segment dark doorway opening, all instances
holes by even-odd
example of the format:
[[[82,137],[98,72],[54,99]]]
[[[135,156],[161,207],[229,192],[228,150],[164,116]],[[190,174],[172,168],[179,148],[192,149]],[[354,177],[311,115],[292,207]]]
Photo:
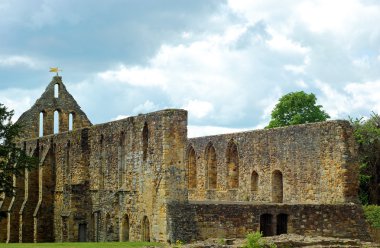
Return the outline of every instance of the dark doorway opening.
[[[287,214],[281,214],[277,215],[277,223],[276,234],[278,235],[282,234],[286,234],[287,232],[288,216]]]
[[[260,216],[260,232],[262,232],[263,236],[272,236],[274,235],[273,230],[273,216],[270,214],[264,214]]]
[[[79,242],[87,242],[87,225],[83,223],[81,224],[79,224],[78,233],[79,231],[78,235],[78,238]]]

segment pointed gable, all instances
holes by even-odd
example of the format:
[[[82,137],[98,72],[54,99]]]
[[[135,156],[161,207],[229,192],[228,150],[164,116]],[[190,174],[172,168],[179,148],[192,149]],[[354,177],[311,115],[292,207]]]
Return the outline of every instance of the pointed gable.
[[[63,82],[61,76],[54,76],[42,95],[29,110],[23,113],[20,117],[17,122],[23,126],[21,138],[26,139],[35,138],[41,136],[49,135],[54,133],[54,121],[59,122],[59,132],[69,131],[69,128],[76,129],[92,125],[90,121],[87,117],[71,94],[67,90]]]

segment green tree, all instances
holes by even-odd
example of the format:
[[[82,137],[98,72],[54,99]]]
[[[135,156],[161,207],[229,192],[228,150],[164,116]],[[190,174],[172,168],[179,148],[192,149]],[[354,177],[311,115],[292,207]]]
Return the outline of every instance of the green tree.
[[[302,91],[298,92],[292,92],[285,95],[281,97],[273,110],[271,114],[271,120],[269,124],[266,128],[270,128],[286,126],[300,124],[324,121],[331,117],[327,113],[323,111],[321,105],[316,105],[316,97],[313,93],[307,94]]]
[[[10,196],[14,195],[13,177],[22,175],[26,168],[30,168],[34,167],[37,163],[37,159],[33,157],[28,156],[25,151],[16,144],[16,140],[19,135],[21,130],[21,126],[17,124],[13,124],[11,120],[14,113],[13,111],[9,111],[4,105],[0,103],[0,199],[5,196]]]
[[[354,135],[356,140],[359,145],[359,157],[360,175],[359,198],[362,204],[366,205],[369,204],[380,204],[380,116],[374,112],[369,119],[359,118],[354,119],[350,118],[350,122],[354,129]]]

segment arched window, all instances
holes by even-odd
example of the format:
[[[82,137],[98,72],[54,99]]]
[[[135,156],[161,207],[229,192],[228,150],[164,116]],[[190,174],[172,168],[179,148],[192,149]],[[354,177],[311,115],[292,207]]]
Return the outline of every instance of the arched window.
[[[67,183],[68,184],[70,183],[71,175],[71,170],[70,166],[71,168],[70,161],[70,140],[68,140],[66,146],[66,158],[65,156],[66,161],[65,176],[67,180],[66,184]]]
[[[188,187],[191,188],[196,188],[197,180],[197,173],[196,162],[196,158],[195,149],[194,151],[193,147],[190,147],[188,151],[187,161],[188,163]]]
[[[122,240],[120,241],[129,241],[129,231],[130,229],[129,218],[127,214],[123,217],[122,222],[122,236],[121,234]]]
[[[57,82],[54,86],[54,97],[57,98],[59,97],[59,85]]]
[[[59,127],[60,125],[59,121],[60,115],[58,110],[55,110],[54,113],[54,134],[60,133],[59,132]]]
[[[149,136],[148,126],[146,122],[145,122],[142,133],[142,140],[143,156],[143,161],[146,161],[147,157],[148,150]]]
[[[149,220],[147,216],[145,216],[143,217],[142,226],[142,241],[149,242],[150,242],[150,227]]]
[[[259,176],[257,172],[255,171],[253,171],[251,175],[251,190],[253,193],[257,193],[258,189],[259,180]]]
[[[272,201],[276,203],[282,203],[283,201],[283,177],[282,173],[278,170],[274,170],[272,174]]]
[[[123,185],[125,169],[125,134],[123,130],[120,134],[119,143],[119,171],[118,169],[119,177],[119,186],[121,187]]]
[[[99,189],[105,189],[105,168],[104,163],[105,157],[104,159],[105,154],[104,147],[104,136],[105,135],[101,134],[99,142],[100,144],[100,156],[99,163],[100,161],[99,172],[99,176],[98,174],[99,180]]]
[[[110,214],[108,214],[106,215],[105,226],[105,232],[104,237],[105,241],[112,241],[112,232],[113,234],[111,219]]]
[[[69,126],[69,131],[72,131],[73,130],[74,122],[74,114],[73,113],[69,113],[69,120],[68,118],[69,123],[68,128]]]
[[[45,136],[44,135],[44,113],[45,112],[41,111],[39,117],[39,137]]]
[[[206,151],[206,155],[207,175],[207,180],[206,184],[208,189],[216,189],[217,185],[217,162],[215,149],[211,142],[208,144]]]
[[[228,187],[231,188],[238,188],[239,184],[239,163],[237,145],[232,141],[230,141],[227,147],[227,179]]]

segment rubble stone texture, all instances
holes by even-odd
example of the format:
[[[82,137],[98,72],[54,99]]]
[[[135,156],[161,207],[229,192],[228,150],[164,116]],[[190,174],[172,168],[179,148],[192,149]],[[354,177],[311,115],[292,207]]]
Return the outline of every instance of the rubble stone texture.
[[[244,237],[248,231],[261,231],[267,236],[286,233],[340,237],[351,237],[370,241],[369,230],[363,218],[363,211],[357,203],[358,175],[357,152],[350,125],[344,121],[333,121],[281,128],[187,139],[187,111],[178,109],[169,109],[93,126],[71,95],[67,91],[60,76],[55,76],[41,97],[18,121],[24,125],[23,139],[19,144],[31,155],[38,157],[40,161],[38,167],[15,179],[16,196],[0,202],[1,211],[7,212],[7,217],[0,220],[0,242],[19,242],[116,241],[138,240],[172,242],[179,240],[189,241],[210,238]],[[54,111],[59,119],[59,133],[54,134]],[[39,136],[42,127],[43,137]]]

